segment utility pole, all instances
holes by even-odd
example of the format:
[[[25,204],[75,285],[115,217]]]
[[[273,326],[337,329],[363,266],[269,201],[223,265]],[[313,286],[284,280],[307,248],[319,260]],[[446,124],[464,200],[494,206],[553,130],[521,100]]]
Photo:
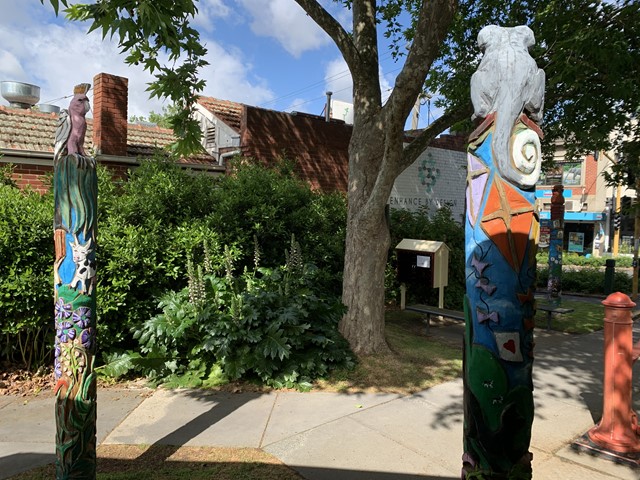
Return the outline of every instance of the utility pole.
[[[632,293],[631,298],[636,301],[638,294],[638,280],[639,268],[638,263],[640,236],[640,207],[639,203],[640,199],[640,180],[636,180],[635,188],[636,192],[636,204],[634,207],[634,241],[633,264]]]

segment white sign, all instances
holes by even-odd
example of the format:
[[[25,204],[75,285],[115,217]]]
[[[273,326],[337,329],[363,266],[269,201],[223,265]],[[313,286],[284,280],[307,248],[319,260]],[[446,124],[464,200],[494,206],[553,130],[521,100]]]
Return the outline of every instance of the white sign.
[[[425,256],[417,255],[416,266],[420,268],[430,268],[430,256]]]

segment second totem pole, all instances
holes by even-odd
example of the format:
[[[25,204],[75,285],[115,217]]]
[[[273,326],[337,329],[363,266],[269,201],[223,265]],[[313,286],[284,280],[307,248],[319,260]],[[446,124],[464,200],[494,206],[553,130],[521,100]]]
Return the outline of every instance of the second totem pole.
[[[535,42],[533,32],[526,26],[507,28],[492,25],[481,29],[477,42],[485,54],[471,81],[471,95],[475,116],[481,123],[471,135],[468,150],[465,229],[466,281],[465,309],[466,323],[464,359],[464,439],[463,476],[468,479],[530,479],[532,475],[529,447],[534,410],[532,375],[535,302],[534,296],[539,219],[534,207],[536,183],[540,174],[542,133],[539,126],[543,110],[545,76],[527,51]]]

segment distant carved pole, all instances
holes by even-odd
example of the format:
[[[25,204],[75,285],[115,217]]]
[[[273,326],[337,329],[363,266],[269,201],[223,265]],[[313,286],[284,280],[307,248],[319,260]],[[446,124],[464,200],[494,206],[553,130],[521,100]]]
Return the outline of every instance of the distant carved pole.
[[[549,272],[547,287],[548,299],[551,304],[556,304],[560,302],[561,294],[563,241],[565,202],[563,194],[564,189],[562,185],[554,185],[551,201],[550,218],[551,228],[550,235],[548,260]]]
[[[540,174],[540,140],[543,134],[537,124],[542,118],[545,76],[527,51],[535,42],[533,32],[526,26],[507,28],[488,26],[479,31],[478,42],[485,54],[471,81],[471,96],[474,107],[474,117],[484,120],[470,136],[466,198],[466,286],[465,307],[466,325],[464,359],[464,436],[463,479],[531,479],[532,475],[529,447],[534,410],[532,390],[533,334],[535,307],[534,294],[536,271],[535,260],[539,223],[534,207],[536,183]]]
[[[54,232],[55,254],[54,273],[55,337],[56,453],[56,479],[96,479],[96,379],[94,371],[96,340],[96,267],[95,262],[97,206],[97,180],[95,159],[86,155],[83,147],[86,128],[85,115],[89,108],[87,94],[90,84],[80,84],[74,88],[74,95],[68,109],[61,112],[57,130],[54,157]]]

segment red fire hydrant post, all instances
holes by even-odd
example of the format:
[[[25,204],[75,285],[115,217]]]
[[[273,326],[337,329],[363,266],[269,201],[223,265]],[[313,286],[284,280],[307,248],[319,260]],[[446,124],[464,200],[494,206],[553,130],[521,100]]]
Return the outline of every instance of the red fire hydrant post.
[[[637,415],[632,406],[632,370],[634,359],[634,351],[632,327],[633,323],[631,312],[635,304],[627,295],[619,292],[609,295],[602,303],[605,307],[604,330],[604,370],[603,415],[601,421],[587,433],[596,450],[614,457],[618,460],[628,461],[636,465],[640,464],[640,430],[638,426]]]

